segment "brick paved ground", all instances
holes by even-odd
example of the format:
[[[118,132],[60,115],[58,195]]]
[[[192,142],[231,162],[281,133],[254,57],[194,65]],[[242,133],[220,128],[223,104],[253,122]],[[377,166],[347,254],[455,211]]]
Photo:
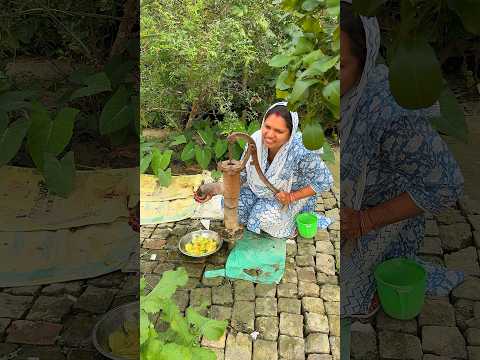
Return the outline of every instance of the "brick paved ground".
[[[417,318],[409,321],[392,320],[381,311],[369,324],[353,323],[352,328],[352,358],[368,360],[383,359],[440,360],[457,359],[480,360],[480,268],[479,264],[480,250],[480,205],[464,198],[457,207],[435,218],[430,216],[427,221],[426,234],[421,252],[424,258],[445,265],[449,268],[462,270],[468,273],[468,279],[452,292],[448,298],[427,298],[423,311]]]
[[[339,291],[337,274],[339,251],[339,217],[337,199],[335,192],[324,193],[318,204],[317,210],[322,211],[335,220],[328,230],[318,232],[315,238],[310,240],[299,237],[287,242],[287,254],[286,271],[282,282],[277,285],[257,285],[244,281],[230,281],[222,278],[208,279],[203,278],[203,274],[206,269],[224,266],[227,256],[226,246],[218,253],[206,259],[198,260],[182,256],[177,249],[178,239],[189,231],[201,229],[201,224],[197,221],[188,220],[175,223],[152,226],[142,226],[141,231],[141,271],[145,276],[148,283],[153,286],[158,282],[163,272],[182,266],[186,268],[189,274],[190,280],[186,288],[178,291],[176,297],[183,311],[189,305],[201,304],[205,300],[209,305],[209,316],[218,319],[229,319],[229,326],[225,335],[220,341],[214,342],[203,341],[202,344],[215,350],[218,359],[233,360],[289,359],[294,360],[328,360],[339,359]],[[250,334],[255,330],[259,332],[257,339],[253,340]],[[222,223],[212,223],[212,230],[218,229]],[[156,261],[150,261],[152,254],[156,254]]]
[[[77,281],[40,286],[9,288],[0,289],[0,359],[33,360],[87,360],[106,359],[95,351],[91,339],[91,334],[96,321],[111,308],[136,300],[138,296],[138,275],[128,275],[119,271],[103,276],[88,280]]]

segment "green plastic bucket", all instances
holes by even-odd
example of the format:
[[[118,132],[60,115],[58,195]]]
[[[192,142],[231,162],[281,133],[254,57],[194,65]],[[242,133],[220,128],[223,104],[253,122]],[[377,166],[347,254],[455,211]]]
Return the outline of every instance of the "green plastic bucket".
[[[386,314],[393,318],[401,320],[407,320],[412,319],[418,315],[421,311],[424,301],[426,285],[426,273],[423,267],[414,261],[406,258],[395,258],[384,262],[377,266],[374,273],[380,302]]]
[[[304,238],[312,238],[316,235],[317,231],[317,227],[318,219],[316,215],[312,213],[308,212],[304,212],[297,215],[296,220],[297,228],[300,235]]]

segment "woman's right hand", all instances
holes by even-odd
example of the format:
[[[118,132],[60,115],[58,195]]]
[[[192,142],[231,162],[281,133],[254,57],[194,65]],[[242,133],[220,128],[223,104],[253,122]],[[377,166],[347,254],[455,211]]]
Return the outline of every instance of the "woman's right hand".
[[[204,203],[210,200],[213,196],[212,194],[206,194],[202,197],[199,196],[197,192],[195,192],[194,195],[194,199],[199,203]]]

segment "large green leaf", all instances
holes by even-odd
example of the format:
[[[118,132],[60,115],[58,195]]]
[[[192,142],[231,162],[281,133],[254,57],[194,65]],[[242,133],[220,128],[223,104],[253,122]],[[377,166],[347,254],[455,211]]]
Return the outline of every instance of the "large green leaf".
[[[0,111],[7,112],[24,108],[30,108],[30,103],[28,100],[32,98],[36,93],[32,91],[8,91],[0,94]]]
[[[96,95],[103,92],[107,91],[111,91],[111,84],[109,79],[105,72],[99,72],[101,73],[93,74],[81,80],[84,86],[74,91],[70,97],[70,100],[88,96]]]
[[[353,2],[353,10],[361,15],[368,16],[375,16],[380,8],[385,2],[387,0],[356,0],[354,1]]]
[[[157,170],[157,174],[156,174],[159,180],[160,185],[164,187],[168,187],[171,183],[172,181],[172,177],[171,168],[166,169],[168,170],[160,170],[162,169]]]
[[[322,31],[322,27],[319,20],[316,18],[312,16],[306,16],[303,21],[302,23],[302,27],[305,32],[310,33],[319,33]]]
[[[323,52],[319,49],[317,50],[315,50],[306,55],[304,55],[302,61],[303,61],[303,65],[306,67],[310,66],[312,63],[318,60],[319,60],[325,56]]]
[[[182,151],[181,156],[181,160],[185,162],[186,161],[188,161],[194,158],[195,156],[195,145],[193,142],[189,142],[184,148]]]
[[[202,140],[204,141],[205,145],[210,146],[212,145],[214,140],[214,136],[213,132],[211,128],[205,128],[207,129],[199,130],[198,131],[198,132]]]
[[[73,152],[69,151],[60,162],[52,153],[44,153],[44,177],[49,190],[62,197],[66,198],[72,192],[74,184],[75,173],[74,156]]]
[[[319,82],[319,80],[313,79],[309,80],[297,79],[294,85],[292,92],[289,97],[289,102],[294,103],[298,102],[304,94],[309,87]]]
[[[302,4],[302,9],[309,12],[313,11],[314,9],[323,3],[324,3],[324,0],[304,0]]]
[[[456,12],[460,18],[466,30],[476,35],[480,35],[480,2],[477,0],[448,0],[448,4],[450,8]]]
[[[313,51],[314,44],[307,38],[305,37],[300,37],[297,42],[295,46],[294,53],[296,55],[301,55]]]
[[[328,141],[325,141],[323,147],[323,153],[321,156],[321,157],[325,162],[334,163],[335,163],[335,155]]]
[[[201,147],[197,145],[196,147],[195,145],[195,158],[197,162],[201,167],[203,169],[207,169],[210,163],[212,156],[212,152],[210,148],[205,147]]]
[[[288,70],[283,70],[277,78],[276,83],[276,89],[281,90],[286,90],[292,87],[288,84],[286,82],[289,76],[289,74]]]
[[[327,8],[327,12],[330,16],[334,17],[338,17],[340,14],[340,0],[326,0]],[[354,0],[356,1],[358,0]]]
[[[6,113],[0,110],[0,167],[7,164],[18,152],[26,135],[30,125],[30,120],[26,119],[19,119],[8,126],[8,117]]]
[[[183,144],[187,143],[187,139],[186,139],[185,135],[181,134],[181,135],[176,136],[172,142],[171,141],[170,146],[174,146]]]
[[[439,98],[443,87],[442,72],[434,50],[424,39],[416,38],[418,39],[407,39],[401,42],[395,52],[389,70],[389,79],[391,91],[399,105],[408,109],[417,109],[432,106]]]
[[[106,103],[101,113],[99,121],[99,130],[102,135],[109,134],[125,128],[134,117],[133,110],[129,101],[128,93],[125,86],[121,86]]]
[[[162,153],[158,148],[154,148],[152,152],[152,156],[151,165],[154,174],[158,176],[159,171],[162,170],[166,170],[170,163],[173,152],[172,150],[166,150]]]
[[[161,360],[165,359],[166,360],[197,360],[193,359],[191,350],[187,347],[173,343],[165,344],[166,345],[162,348],[162,352],[159,354]]]
[[[326,85],[323,89],[322,92],[323,97],[327,100],[326,104],[333,114],[335,118],[339,119],[340,113],[340,80],[335,80]]]
[[[61,153],[70,142],[73,132],[74,124],[76,117],[79,112],[77,109],[67,108],[60,110],[54,120],[52,121],[45,107],[39,103],[33,103],[30,115],[32,122],[28,133],[27,144],[28,150],[35,164],[39,170],[43,170],[44,153],[47,152],[57,156]]]
[[[224,155],[227,150],[228,146],[228,142],[224,139],[218,139],[215,145],[214,152],[215,150],[215,156],[218,160],[219,159]]]
[[[149,294],[144,297],[144,301],[141,304],[141,308],[148,313],[157,313],[160,309],[163,303],[162,300],[170,299],[175,292],[178,287],[182,287],[186,285],[188,280],[188,275],[187,271],[183,268],[179,268],[174,271],[169,271],[165,272],[159,282],[155,287]]]
[[[261,128],[261,125],[259,121],[255,120],[254,120],[250,122],[247,128],[247,132],[250,136],[251,135],[255,132]]]
[[[445,88],[439,99],[441,115],[442,116],[432,119],[432,125],[439,131],[456,138],[466,143],[468,139],[468,130],[463,110],[459,104],[453,92],[449,88]]]
[[[280,68],[278,67],[283,67],[289,64],[292,60],[296,58],[297,57],[293,56],[282,54],[280,54],[275,56],[270,60],[269,64],[270,66]]]
[[[140,171],[142,174],[145,173],[148,168],[149,167],[153,156],[152,153],[149,153],[144,156],[142,156],[140,164]]]
[[[223,321],[213,320],[205,317],[201,315],[196,311],[190,307],[186,311],[186,317],[188,322],[193,325],[198,329],[199,329],[201,334],[209,340],[215,341],[221,338],[225,331],[228,324],[228,321]]]
[[[304,79],[317,76],[322,74],[326,72],[334,66],[339,60],[339,55],[335,56],[326,56],[322,59],[318,60],[313,63],[302,73],[301,78]]]
[[[216,360],[217,358],[216,354],[210,349],[206,348],[192,348],[191,350],[193,359],[198,360]]]

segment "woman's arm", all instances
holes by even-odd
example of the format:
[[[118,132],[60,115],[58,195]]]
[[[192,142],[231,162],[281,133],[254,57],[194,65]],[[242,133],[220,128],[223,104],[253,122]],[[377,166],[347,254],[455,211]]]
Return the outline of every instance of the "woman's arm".
[[[299,200],[305,198],[312,196],[317,193],[313,189],[310,185],[296,191],[290,192],[283,192],[283,191],[276,194],[276,198],[283,204],[281,205],[288,205],[288,204]]]
[[[423,210],[416,205],[409,193],[405,192],[398,196],[374,207],[363,210],[360,211],[360,216],[362,232],[364,234],[376,229],[414,217],[423,213]]]
[[[349,240],[354,240],[374,230],[377,230],[385,226],[396,223],[421,214],[424,211],[416,205],[409,193],[405,192],[398,196],[379,205],[359,211],[348,208],[340,208],[341,230],[342,238]]]

